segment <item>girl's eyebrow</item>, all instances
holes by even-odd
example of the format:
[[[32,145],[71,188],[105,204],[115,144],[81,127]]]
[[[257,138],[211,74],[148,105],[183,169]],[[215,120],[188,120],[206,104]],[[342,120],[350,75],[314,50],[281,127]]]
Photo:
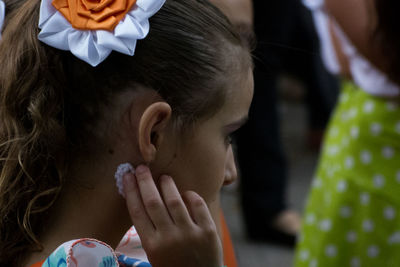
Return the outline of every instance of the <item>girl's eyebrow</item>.
[[[242,126],[248,121],[248,115],[246,115],[244,116],[238,120],[225,126],[225,128],[229,130],[233,130],[233,131],[240,128]]]

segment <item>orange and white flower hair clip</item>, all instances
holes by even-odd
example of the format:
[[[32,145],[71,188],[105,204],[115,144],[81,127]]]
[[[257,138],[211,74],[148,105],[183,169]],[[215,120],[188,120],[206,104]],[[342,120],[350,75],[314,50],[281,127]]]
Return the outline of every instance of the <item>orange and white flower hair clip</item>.
[[[68,50],[77,57],[93,66],[95,66],[105,60],[112,50],[132,56],[135,50],[137,40],[145,38],[149,31],[149,18],[157,12],[164,5],[165,0],[42,0],[40,10],[39,27],[41,30],[38,36],[39,40],[50,46],[63,50]]]

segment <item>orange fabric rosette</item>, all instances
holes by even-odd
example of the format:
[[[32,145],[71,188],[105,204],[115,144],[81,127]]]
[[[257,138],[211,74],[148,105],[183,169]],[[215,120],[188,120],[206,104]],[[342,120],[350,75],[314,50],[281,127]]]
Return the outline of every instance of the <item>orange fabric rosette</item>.
[[[101,30],[112,31],[131,9],[136,2],[136,0],[53,0],[52,5],[71,23],[72,27],[82,30]]]
[[[38,25],[40,29],[38,36],[39,40],[49,46],[65,51],[69,51],[75,56],[94,67],[102,62],[114,51],[128,55],[133,56],[135,51],[137,41],[145,38],[149,32],[150,26],[149,18],[159,11],[165,2],[165,0],[41,0]]]

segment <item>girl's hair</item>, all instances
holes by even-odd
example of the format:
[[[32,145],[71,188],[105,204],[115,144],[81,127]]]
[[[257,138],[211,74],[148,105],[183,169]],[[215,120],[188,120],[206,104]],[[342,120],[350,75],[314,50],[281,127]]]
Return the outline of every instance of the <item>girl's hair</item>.
[[[137,90],[138,86],[153,89],[173,108],[173,120],[183,127],[201,118],[215,114],[222,105],[228,92],[227,82],[251,63],[248,50],[222,14],[205,0],[167,0],[163,8],[150,19],[150,32],[144,40],[138,41],[134,57],[113,52],[104,62],[94,68],[65,51],[54,49],[37,40],[40,0],[6,0],[7,16],[0,46],[0,262],[0,266],[15,266],[21,263],[19,255],[42,249],[37,237],[43,231],[45,218],[60,193],[70,163],[76,155],[91,152],[95,142],[100,142],[98,124],[106,107],[110,107],[116,95],[127,90]]]
[[[400,2],[396,0],[375,0],[375,5],[377,12],[378,21],[377,25],[376,36],[378,40],[378,43],[383,53],[388,64],[388,75],[392,80],[398,84],[400,84],[400,35],[399,20]]]

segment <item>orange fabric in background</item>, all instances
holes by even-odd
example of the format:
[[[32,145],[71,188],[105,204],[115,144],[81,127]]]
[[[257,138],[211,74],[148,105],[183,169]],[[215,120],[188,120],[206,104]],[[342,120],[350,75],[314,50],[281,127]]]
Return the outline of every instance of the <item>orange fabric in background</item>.
[[[31,267],[41,267],[45,261],[44,259],[43,261],[36,263],[30,266]]]
[[[228,267],[238,267],[237,262],[233,245],[230,235],[230,233],[224,216],[222,212],[221,213],[221,219],[222,235],[222,239],[224,258],[224,264]]]
[[[52,4],[71,24],[74,28],[82,30],[102,30],[113,31],[116,26],[125,16],[131,9],[136,2],[136,0],[53,0]]]

